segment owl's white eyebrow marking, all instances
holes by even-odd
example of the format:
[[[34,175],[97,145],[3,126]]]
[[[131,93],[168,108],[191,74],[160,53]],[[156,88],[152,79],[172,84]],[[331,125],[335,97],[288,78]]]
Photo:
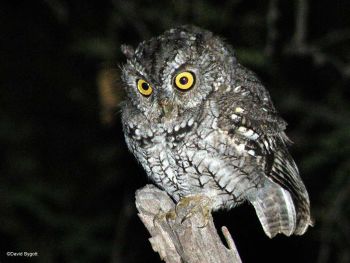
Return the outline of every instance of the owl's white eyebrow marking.
[[[136,72],[136,73],[141,75],[144,78],[148,80],[146,81],[150,81],[148,79],[148,75],[145,68],[143,67],[141,63],[140,63],[136,60],[134,60],[130,62],[132,67]]]
[[[161,73],[161,78],[164,83],[170,83],[172,82],[173,74],[183,65],[188,61],[188,59],[184,51],[180,50],[178,50],[177,54],[173,58],[168,60],[166,63],[166,65]]]

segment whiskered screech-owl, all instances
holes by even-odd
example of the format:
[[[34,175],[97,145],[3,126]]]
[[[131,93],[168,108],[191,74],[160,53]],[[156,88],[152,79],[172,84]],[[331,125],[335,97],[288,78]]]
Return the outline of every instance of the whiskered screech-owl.
[[[122,121],[127,145],[154,183],[166,192],[177,202],[184,197],[199,194],[208,196],[212,202],[212,211],[224,208],[229,209],[247,200],[253,205],[265,232],[271,238],[278,233],[302,235],[311,224],[309,198],[295,163],[286,148],[291,143],[285,133],[286,123],[276,112],[268,92],[253,73],[238,63],[232,48],[221,39],[210,32],[193,26],[182,26],[167,31],[158,37],[142,42],[135,50],[129,46],[123,46],[122,50],[128,59],[122,70],[122,78],[127,97],[122,106]]]

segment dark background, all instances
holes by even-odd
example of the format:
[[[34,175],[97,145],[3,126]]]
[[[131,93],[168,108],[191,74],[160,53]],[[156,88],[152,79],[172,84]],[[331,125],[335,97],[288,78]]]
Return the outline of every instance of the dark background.
[[[291,149],[310,194],[313,215],[316,223],[304,236],[278,237],[270,240],[265,236],[252,207],[245,205],[228,212],[221,212],[214,215],[216,226],[227,225],[233,236],[244,262],[350,262],[350,118],[349,114],[350,46],[350,1],[303,0],[293,1],[244,1],[240,0],[224,1],[150,1],[34,0],[30,1],[3,1],[0,6],[0,187],[0,262],[160,262],[159,256],[153,252],[148,241],[149,236],[137,216],[134,204],[134,191],[148,183],[145,174],[128,151],[124,142],[118,113],[111,125],[101,121],[97,76],[106,68],[117,68],[125,61],[119,49],[122,42],[134,45],[177,25],[191,23],[208,29],[223,37],[234,46],[240,62],[257,72],[270,91],[276,107],[289,124],[287,133],[295,143]],[[6,257],[6,251],[38,252],[40,256],[31,259]],[[116,83],[115,90],[121,89]]]

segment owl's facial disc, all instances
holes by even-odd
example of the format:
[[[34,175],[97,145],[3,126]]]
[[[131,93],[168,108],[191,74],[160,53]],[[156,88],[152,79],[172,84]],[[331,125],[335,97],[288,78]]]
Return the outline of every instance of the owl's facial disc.
[[[122,49],[128,60],[123,72],[123,79],[126,84],[126,88],[130,109],[134,110],[135,120],[147,119],[145,125],[167,127],[181,127],[187,122],[199,122],[207,108],[203,104],[210,100],[213,92],[223,86],[225,81],[230,79],[230,75],[226,77],[225,72],[234,72],[228,68],[234,67],[234,58],[219,38],[214,38],[210,32],[195,28],[189,29],[185,27],[166,32],[162,35],[140,43],[135,50],[125,45]]]

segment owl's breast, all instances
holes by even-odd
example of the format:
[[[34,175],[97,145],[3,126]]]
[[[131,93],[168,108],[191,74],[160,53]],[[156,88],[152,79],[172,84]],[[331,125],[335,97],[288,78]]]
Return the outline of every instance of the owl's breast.
[[[189,191],[187,178],[179,164],[181,162],[180,153],[184,146],[180,146],[181,142],[176,142],[174,137],[165,132],[165,133],[156,135],[146,144],[139,144],[135,147],[135,151],[134,153],[136,157],[142,165],[147,173],[148,177],[172,196],[176,200],[180,199],[183,196]]]
[[[128,147],[145,170],[149,177],[153,181],[160,187],[164,189],[173,196],[177,193],[183,192],[186,182],[179,171],[178,158],[178,152],[182,147],[186,134],[190,133],[192,127],[194,127],[194,121],[190,119],[179,123],[170,123],[166,124],[162,123],[155,124],[135,121],[124,122],[124,133]]]
[[[231,204],[241,202],[246,189],[251,187],[246,176],[249,171],[246,171],[246,160],[236,142],[220,131],[217,127],[214,118],[208,118],[199,122],[192,119],[186,121],[186,124],[178,124],[154,127],[136,125],[126,135],[129,148],[143,167],[151,180],[161,188],[163,189],[177,201],[182,197],[192,194],[205,194],[215,199],[214,208],[230,206]]]

